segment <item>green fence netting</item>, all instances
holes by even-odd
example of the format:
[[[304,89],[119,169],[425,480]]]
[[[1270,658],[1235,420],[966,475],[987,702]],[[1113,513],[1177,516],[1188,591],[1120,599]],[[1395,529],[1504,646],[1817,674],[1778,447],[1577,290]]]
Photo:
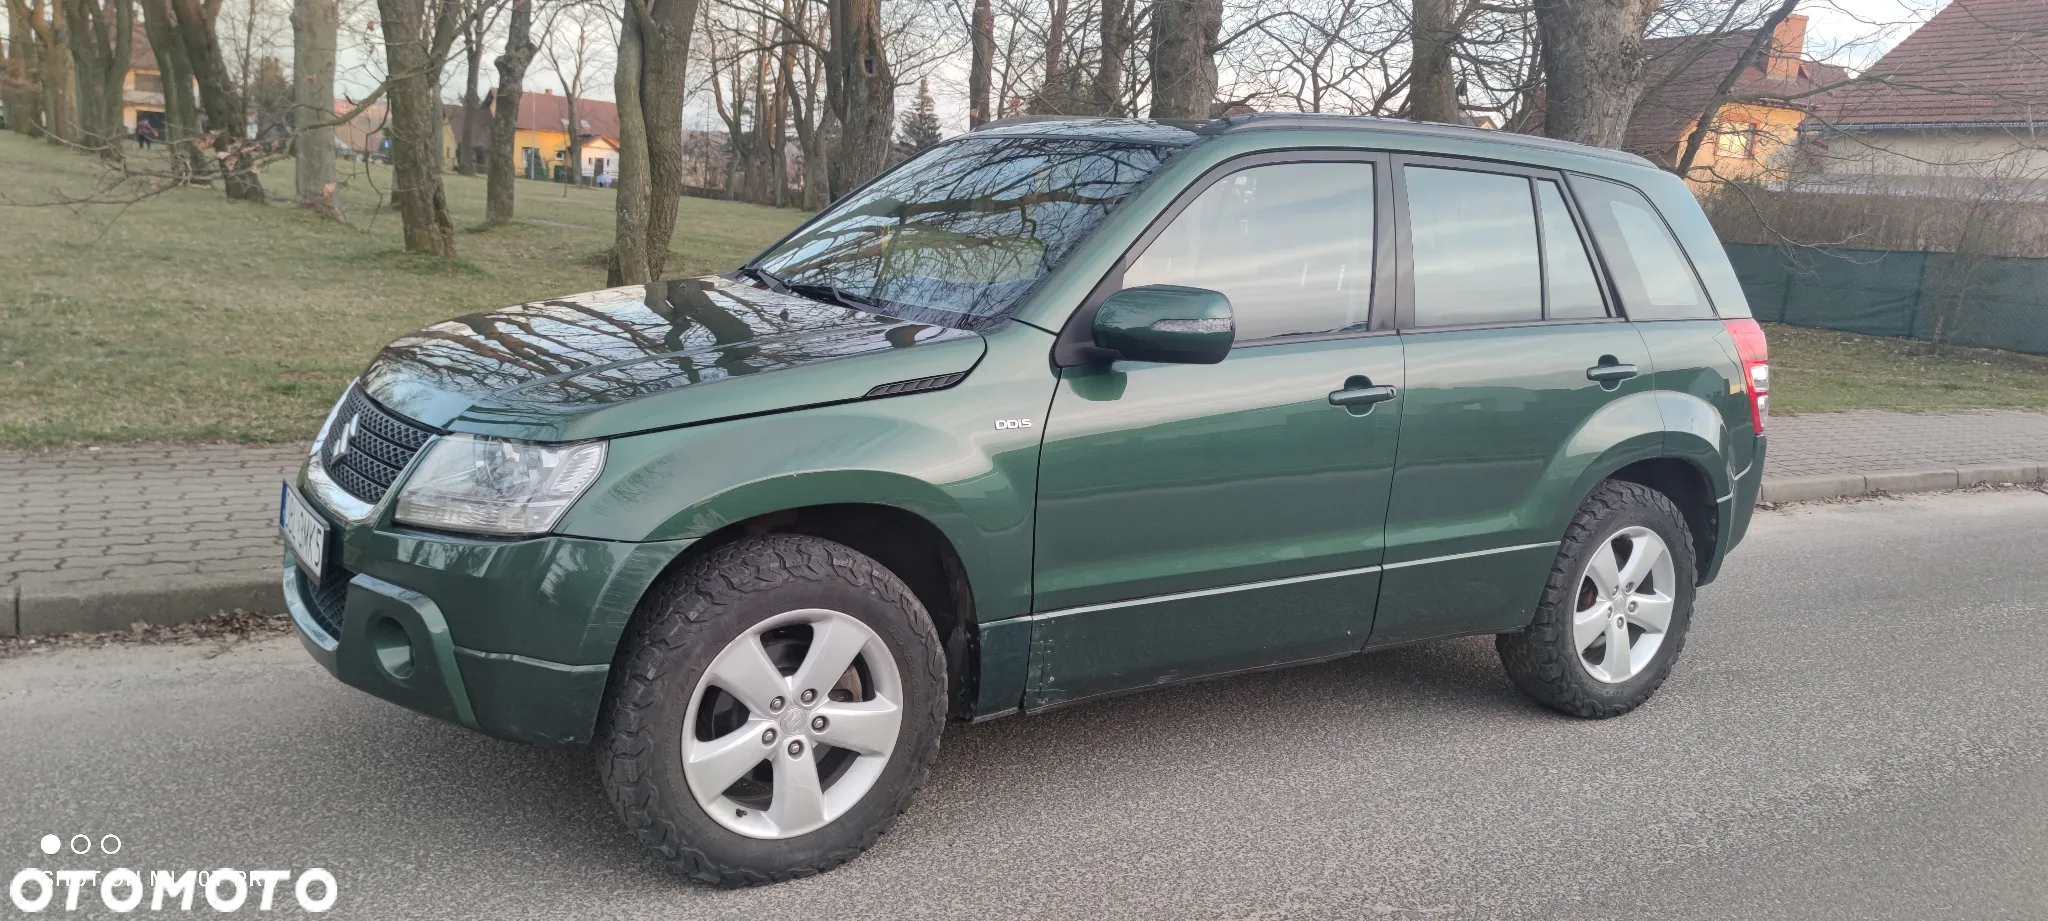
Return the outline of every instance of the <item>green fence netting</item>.
[[[1937,340],[1950,344],[2048,354],[2048,259],[1973,257],[1942,253],[1724,244],[1752,308],[1759,320],[1872,335]]]

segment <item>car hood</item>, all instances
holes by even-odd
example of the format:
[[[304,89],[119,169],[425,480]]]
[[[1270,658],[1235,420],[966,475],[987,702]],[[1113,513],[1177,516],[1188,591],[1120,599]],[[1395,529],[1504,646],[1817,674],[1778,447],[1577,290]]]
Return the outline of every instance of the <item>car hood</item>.
[[[979,334],[903,320],[770,291],[715,276],[602,290],[457,318],[408,335],[383,348],[361,380],[368,394],[389,409],[436,428],[541,441],[562,441],[611,436],[862,398],[877,385],[969,371],[986,348]]]

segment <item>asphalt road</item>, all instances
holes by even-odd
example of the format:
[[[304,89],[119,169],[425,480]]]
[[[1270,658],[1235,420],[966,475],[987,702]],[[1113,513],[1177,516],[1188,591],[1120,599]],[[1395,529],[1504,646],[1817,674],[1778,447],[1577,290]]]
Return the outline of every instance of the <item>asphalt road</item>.
[[[1684,659],[1657,698],[1631,716],[1598,724],[1565,719],[1526,704],[1503,678],[1486,639],[1429,644],[1319,666],[1191,686],[949,732],[931,781],[906,817],[868,855],[829,875],[764,889],[724,893],[673,879],[638,851],[602,801],[586,753],[502,744],[408,713],[338,685],[286,640],[215,655],[190,647],[76,650],[0,662],[0,867],[91,868],[329,868],[341,884],[334,918],[1052,918],[1973,919],[2048,919],[2048,494],[2008,491],[1802,507],[1763,514],[1720,583],[1705,589]],[[80,832],[121,836],[121,858],[44,858],[37,839]]]

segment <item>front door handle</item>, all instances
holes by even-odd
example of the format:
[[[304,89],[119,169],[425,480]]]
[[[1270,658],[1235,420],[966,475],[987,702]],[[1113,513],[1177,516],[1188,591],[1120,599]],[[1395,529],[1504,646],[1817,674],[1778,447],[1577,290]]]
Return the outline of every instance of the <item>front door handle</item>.
[[[1367,407],[1394,399],[1397,394],[1396,388],[1389,386],[1375,386],[1367,385],[1349,385],[1344,389],[1330,392],[1327,399],[1332,405],[1348,407]]]
[[[1604,383],[1624,381],[1639,376],[1639,370],[1635,364],[1601,364],[1587,369],[1586,376],[1588,380]]]

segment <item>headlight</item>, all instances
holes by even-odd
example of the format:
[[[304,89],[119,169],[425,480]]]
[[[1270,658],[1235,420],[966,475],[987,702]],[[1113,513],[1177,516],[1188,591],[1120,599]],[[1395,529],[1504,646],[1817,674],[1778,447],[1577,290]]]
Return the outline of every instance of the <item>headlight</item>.
[[[436,440],[402,488],[396,507],[395,522],[427,528],[502,536],[546,534],[602,471],[607,449],[603,441],[556,445],[522,443],[458,434]]]

